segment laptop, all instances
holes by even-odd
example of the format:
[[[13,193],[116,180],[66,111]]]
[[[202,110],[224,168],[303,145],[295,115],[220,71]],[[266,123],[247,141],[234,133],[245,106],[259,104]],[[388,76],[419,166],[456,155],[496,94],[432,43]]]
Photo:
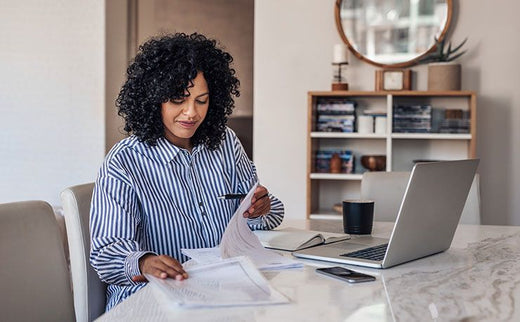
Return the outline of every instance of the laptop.
[[[293,252],[294,257],[318,260],[376,268],[387,268],[444,251],[450,247],[456,229],[472,183],[479,161],[478,159],[418,163],[414,166],[400,206],[399,211],[390,239],[378,238],[367,235],[361,236],[354,236],[349,240],[315,247]]]

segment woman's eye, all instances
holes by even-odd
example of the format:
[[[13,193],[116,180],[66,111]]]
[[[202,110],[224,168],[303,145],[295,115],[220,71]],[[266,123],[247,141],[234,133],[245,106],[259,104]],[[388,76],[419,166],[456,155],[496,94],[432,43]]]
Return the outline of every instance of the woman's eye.
[[[182,104],[182,103],[185,101],[181,99],[177,99],[175,100],[171,100],[172,103],[178,105]]]
[[[206,104],[207,102],[207,100],[196,100],[197,103],[202,104]]]

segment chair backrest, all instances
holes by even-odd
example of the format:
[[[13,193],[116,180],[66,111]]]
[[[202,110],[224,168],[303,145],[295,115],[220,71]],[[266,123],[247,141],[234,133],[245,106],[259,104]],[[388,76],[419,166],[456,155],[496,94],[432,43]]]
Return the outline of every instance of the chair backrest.
[[[90,245],[89,220],[90,206],[94,186],[94,182],[67,188],[60,195],[65,217],[67,235],[69,246],[71,271],[74,297],[74,305],[76,313],[76,321],[81,322],[94,320],[99,316],[104,313],[106,302],[106,284],[101,281],[98,276],[89,263]]]
[[[361,184],[361,198],[374,200],[374,220],[379,221],[394,221],[396,220],[400,205],[410,176],[410,172],[364,172]],[[461,224],[480,224],[480,199],[479,176],[480,175],[476,174],[463,210],[460,221]]]
[[[63,247],[58,226],[51,206],[43,201],[24,201],[20,202],[0,204],[0,257],[2,262],[0,266],[1,295],[0,306],[0,320],[5,321],[74,321],[74,310],[70,280]]]
[[[461,216],[460,223],[463,224],[477,224],[477,225],[481,224],[481,212],[480,189],[480,179],[479,174],[475,174],[475,176],[471,187]]]

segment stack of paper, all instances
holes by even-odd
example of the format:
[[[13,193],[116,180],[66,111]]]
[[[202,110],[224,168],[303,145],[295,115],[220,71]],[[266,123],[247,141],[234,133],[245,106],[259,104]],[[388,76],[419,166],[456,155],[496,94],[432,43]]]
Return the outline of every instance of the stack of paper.
[[[162,279],[146,274],[146,278],[150,281],[151,285],[158,290],[160,295],[166,297],[168,303],[176,306],[189,308],[198,307],[209,307],[255,305],[289,303],[288,299],[271,287],[268,282],[258,271],[247,257],[237,257],[210,264],[195,266],[187,270],[190,278],[180,281],[173,279]]]
[[[273,251],[257,252],[248,253],[248,256],[254,264],[259,270],[278,270],[296,268],[304,267],[302,263],[281,255]],[[191,249],[182,249],[182,253],[187,256],[188,256],[198,264],[203,264],[214,263],[222,260],[220,248],[218,246],[213,248]]]
[[[251,206],[251,199],[258,184],[255,184],[244,199],[228,224],[219,247],[199,249],[182,249],[183,253],[192,258],[184,267],[190,278],[180,281],[173,279],[160,279],[149,275],[145,276],[162,297],[167,299],[167,303],[182,307],[210,307],[271,304],[289,303],[288,299],[271,287],[268,282],[258,270],[295,268],[304,266],[301,262],[285,257],[278,253],[265,249],[256,236],[249,228],[243,214]]]

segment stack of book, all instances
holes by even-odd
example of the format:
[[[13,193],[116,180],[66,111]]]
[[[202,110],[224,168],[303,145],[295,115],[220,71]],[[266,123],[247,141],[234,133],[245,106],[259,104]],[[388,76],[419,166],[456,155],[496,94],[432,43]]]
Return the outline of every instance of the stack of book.
[[[317,103],[317,117],[316,130],[323,132],[344,132],[349,133],[354,132],[356,102],[342,99],[332,98],[320,98]]]
[[[458,109],[447,109],[444,115],[444,119],[440,123],[439,133],[469,133],[470,127],[469,112]]]
[[[337,153],[341,159],[341,173],[353,173],[355,169],[354,166],[355,162],[354,161],[354,155],[351,150],[318,150],[316,153],[316,173],[327,173],[331,172],[330,169],[330,162],[333,155]]]
[[[393,133],[429,133],[431,130],[431,120],[432,118],[431,113],[432,109],[431,105],[395,105],[393,108]]]

